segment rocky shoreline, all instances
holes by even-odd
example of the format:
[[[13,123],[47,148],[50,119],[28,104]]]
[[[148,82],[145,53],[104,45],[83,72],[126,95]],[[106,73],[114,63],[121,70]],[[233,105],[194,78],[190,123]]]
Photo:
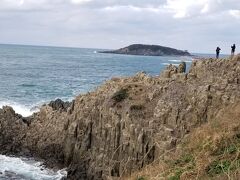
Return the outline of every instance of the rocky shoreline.
[[[21,116],[15,113],[11,107],[3,107],[0,111],[0,154],[10,154],[40,158],[46,160],[46,164],[51,167],[68,167],[68,179],[109,179],[123,177],[141,169],[156,160],[165,152],[176,147],[183,137],[194,129],[209,121],[230,104],[239,104],[240,96],[240,55],[230,59],[209,59],[194,61],[189,72],[185,74],[183,65],[179,67],[171,65],[157,77],[151,77],[144,73],[139,73],[132,77],[120,78],[113,78],[92,92],[77,96],[74,101],[70,103],[59,100],[54,101],[47,105],[41,107],[40,111],[27,118]]]

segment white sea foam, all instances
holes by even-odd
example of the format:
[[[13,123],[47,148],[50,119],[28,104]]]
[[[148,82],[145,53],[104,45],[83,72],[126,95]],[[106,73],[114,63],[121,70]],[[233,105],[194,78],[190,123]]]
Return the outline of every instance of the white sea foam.
[[[5,101],[7,102],[3,101],[5,102],[0,102],[0,108],[2,108],[4,106],[11,106],[13,108],[15,112],[25,117],[32,115],[33,113],[38,111],[38,107],[37,109],[35,105],[34,108],[26,106],[13,102]]]
[[[169,62],[186,62],[191,63],[193,61],[189,60],[169,60]]]
[[[35,180],[59,180],[66,176],[67,174],[66,170],[64,169],[55,172],[52,170],[47,169],[42,166],[40,162],[35,161],[31,159],[22,158],[10,157],[2,155],[0,155],[0,179],[13,179],[30,180],[28,179]]]
[[[171,62],[182,62],[182,60],[168,60]]]
[[[180,64],[174,63],[175,64],[171,63],[161,63],[166,66],[167,66],[171,64],[177,66]]]

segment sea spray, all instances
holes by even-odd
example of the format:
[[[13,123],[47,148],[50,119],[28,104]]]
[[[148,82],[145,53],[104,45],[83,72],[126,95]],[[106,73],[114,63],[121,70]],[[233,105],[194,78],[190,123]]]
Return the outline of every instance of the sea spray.
[[[50,170],[43,167],[41,162],[38,162],[32,159],[23,158],[9,157],[4,155],[0,155],[0,178],[1,180],[5,179],[26,180],[30,180],[28,179],[35,180],[59,180],[63,178],[64,177],[66,177],[67,173],[65,169],[57,171]]]
[[[33,113],[38,111],[39,110],[37,106],[31,107],[30,107],[23,105],[17,104],[19,103],[12,102],[6,101],[8,102],[0,102],[0,108],[2,108],[4,106],[9,106],[13,108],[15,112],[23,116],[24,117],[26,117],[32,115]]]
[[[193,61],[191,60],[176,60],[172,59],[174,60],[169,60],[169,62],[174,62],[178,63],[183,62],[191,63]]]

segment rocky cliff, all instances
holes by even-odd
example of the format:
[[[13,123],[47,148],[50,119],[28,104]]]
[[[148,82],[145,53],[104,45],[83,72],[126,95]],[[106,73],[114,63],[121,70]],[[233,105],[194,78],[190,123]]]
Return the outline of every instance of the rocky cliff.
[[[8,153],[26,155],[30,155],[41,158],[46,159],[49,164],[59,164],[68,167],[68,179],[111,179],[128,175],[142,168],[158,159],[162,154],[176,146],[186,134],[188,134],[194,129],[210,121],[229,105],[239,103],[240,97],[240,55],[232,59],[222,59],[218,60],[212,59],[194,61],[188,73],[184,73],[184,66],[176,67],[171,65],[157,77],[152,77],[140,72],[133,77],[119,78],[113,78],[92,92],[76,97],[72,103],[64,103],[58,100],[42,107],[40,111],[27,118],[22,117],[14,112],[11,107],[0,108],[0,153]]]
[[[189,56],[191,55],[189,52],[167,47],[156,45],[148,45],[138,44],[134,44],[117,50],[109,51],[102,51],[99,53],[107,53],[118,54],[135,55],[152,56]]]

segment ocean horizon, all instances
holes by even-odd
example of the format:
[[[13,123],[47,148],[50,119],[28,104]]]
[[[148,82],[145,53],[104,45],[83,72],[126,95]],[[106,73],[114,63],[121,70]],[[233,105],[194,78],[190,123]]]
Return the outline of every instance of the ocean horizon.
[[[16,112],[24,116],[28,116],[38,110],[39,106],[59,98],[65,101],[70,101],[77,95],[91,91],[105,81],[115,77],[131,76],[139,72],[143,71],[153,76],[158,75],[167,65],[172,64],[177,65],[183,61],[187,62],[187,67],[189,68],[193,58],[191,57],[165,56],[138,56],[128,55],[108,54],[96,53],[102,49],[75,48],[67,47],[37,46],[23,45],[0,44],[0,79],[2,80],[0,90],[0,107],[5,106],[12,106]],[[203,54],[201,55],[208,57],[212,55]]]

